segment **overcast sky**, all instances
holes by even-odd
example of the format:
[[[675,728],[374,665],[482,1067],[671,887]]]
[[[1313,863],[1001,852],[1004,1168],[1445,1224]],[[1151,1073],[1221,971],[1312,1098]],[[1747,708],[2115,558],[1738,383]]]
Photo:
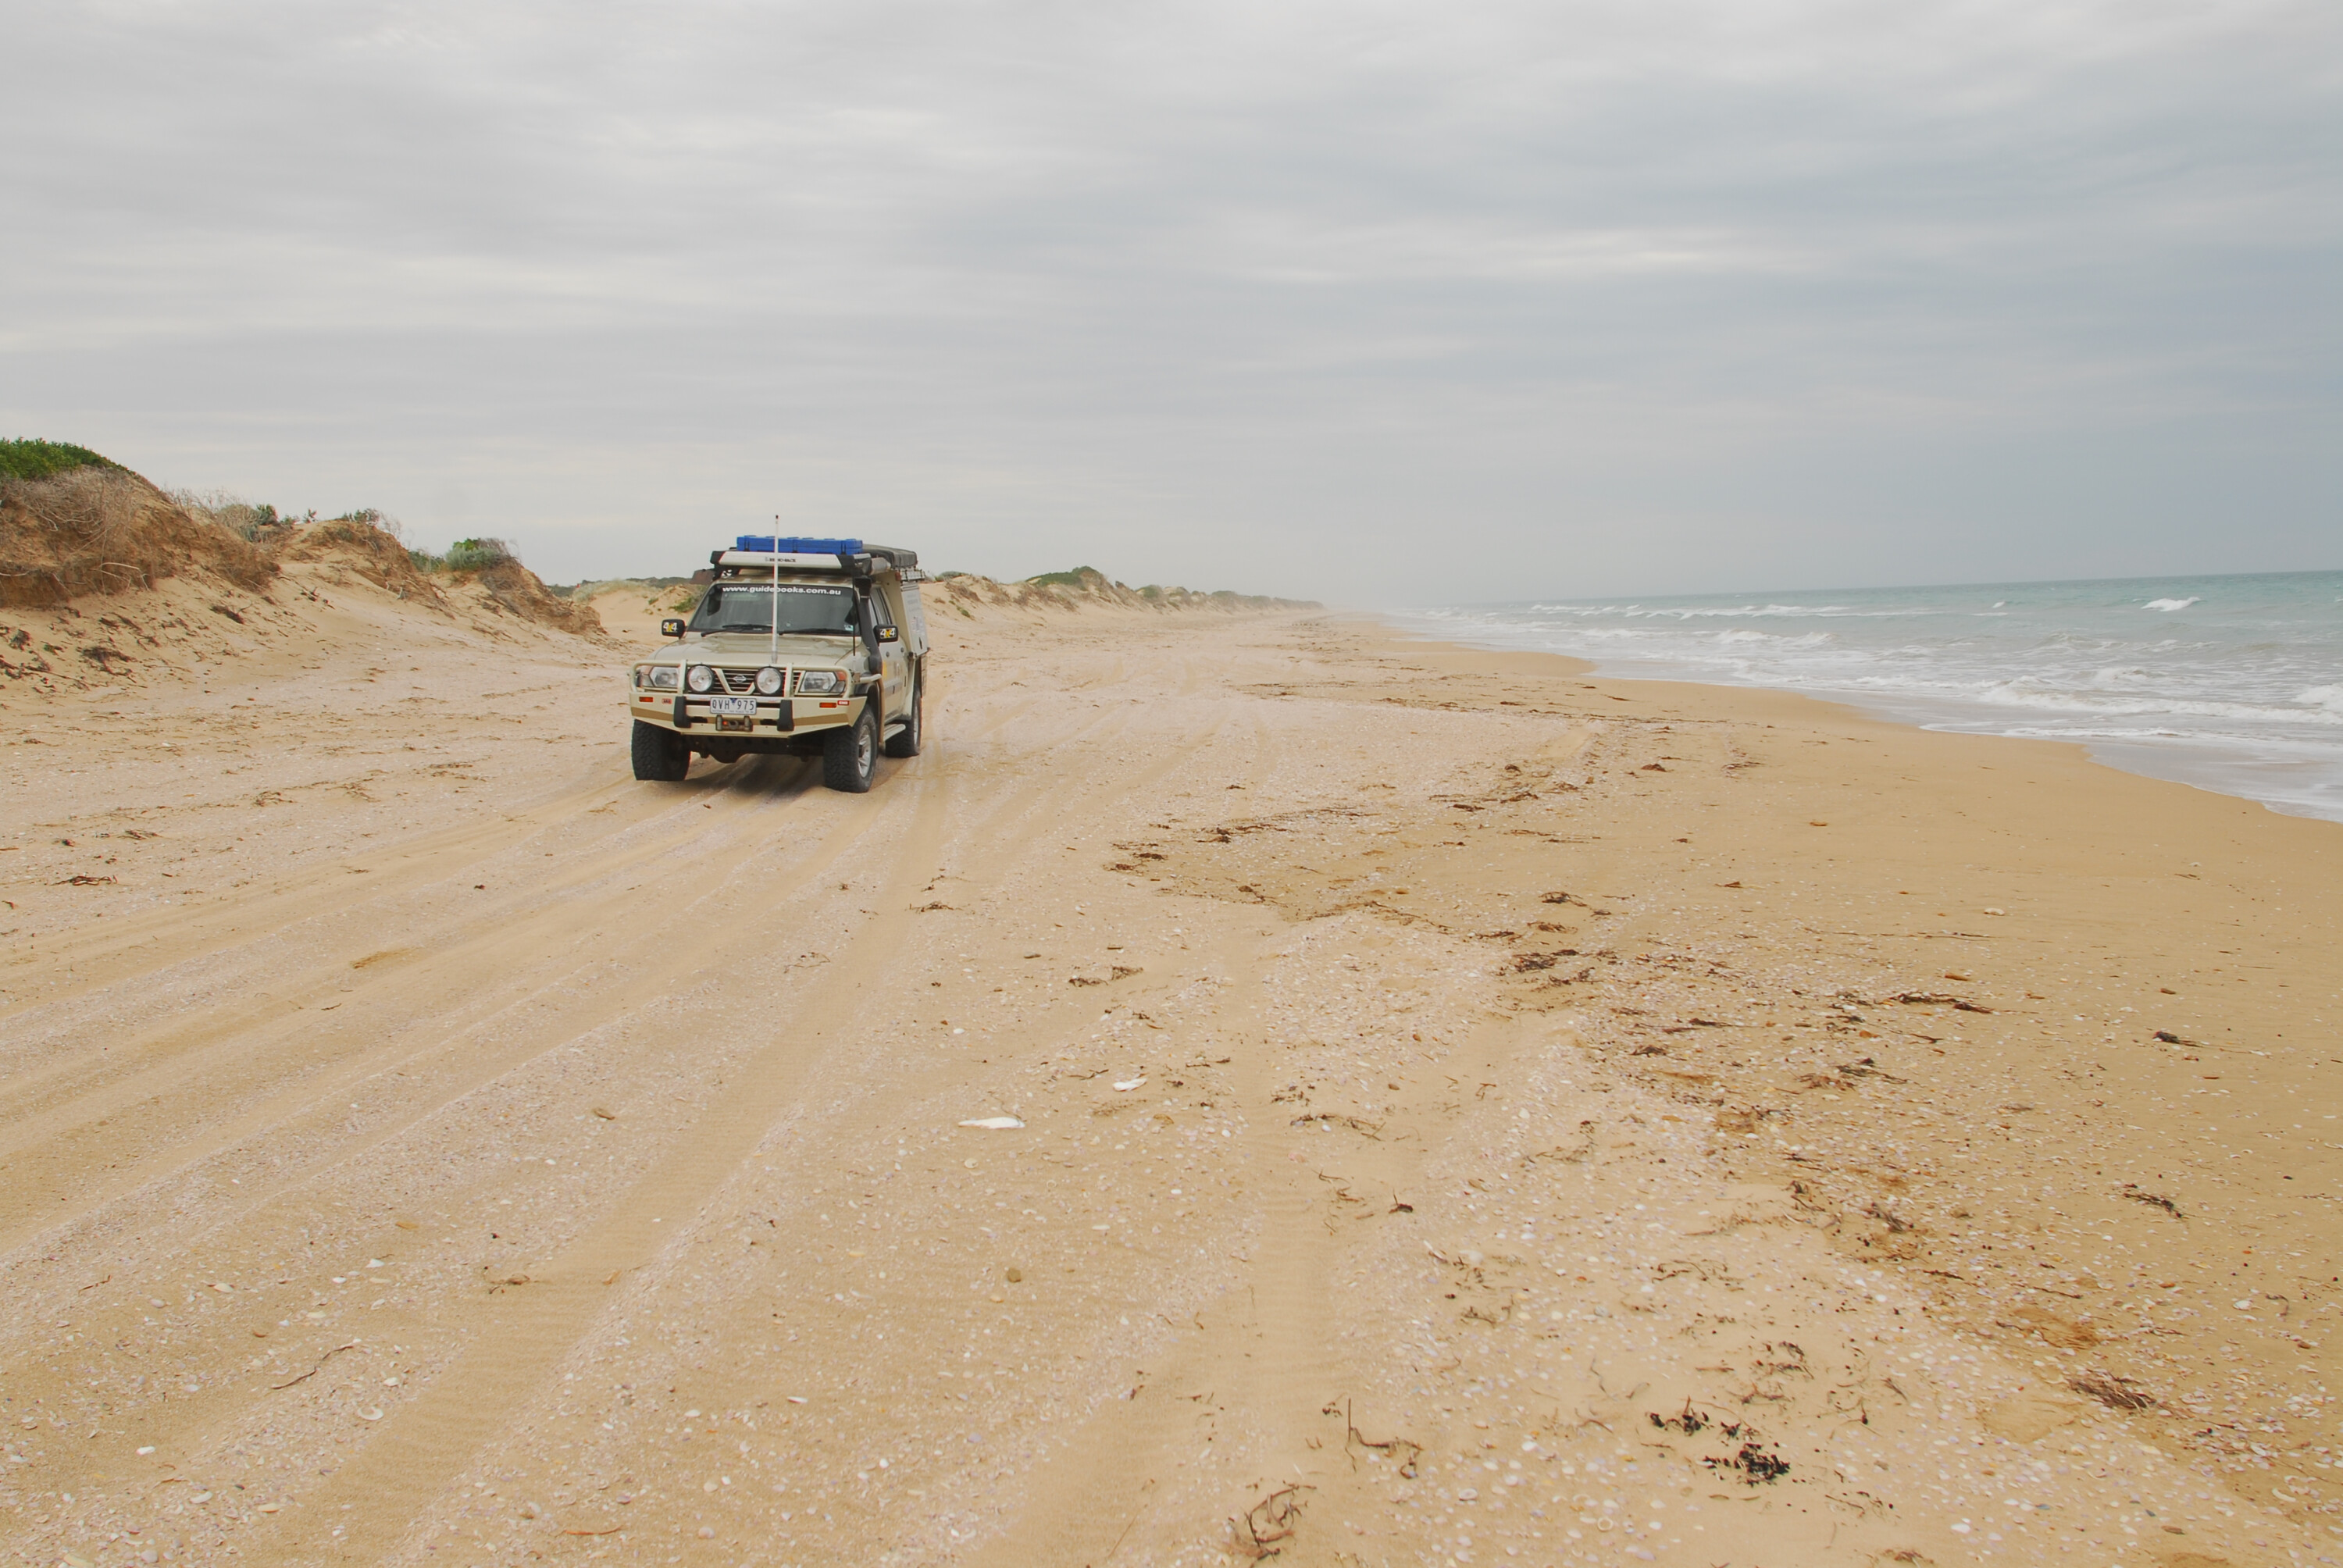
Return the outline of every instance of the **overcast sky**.
[[[718,5],[13,3],[0,106],[0,433],[84,441],[159,481],[301,508],[385,508],[420,542],[502,534],[549,578],[687,571],[729,536],[769,524],[914,545],[931,565],[1014,576],[1089,562],[1121,578],[1371,603],[2343,567],[2343,7],[2331,0],[1902,3],[1805,0],[1079,5],[869,0]]]

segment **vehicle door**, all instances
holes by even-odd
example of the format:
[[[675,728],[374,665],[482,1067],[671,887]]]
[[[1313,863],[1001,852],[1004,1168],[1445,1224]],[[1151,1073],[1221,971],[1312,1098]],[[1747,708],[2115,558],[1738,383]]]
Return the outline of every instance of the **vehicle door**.
[[[878,646],[886,700],[881,720],[908,716],[910,698],[910,633],[901,600],[901,588],[892,575],[876,579],[872,586],[872,598],[880,626],[891,626],[897,629],[894,641],[880,640]]]

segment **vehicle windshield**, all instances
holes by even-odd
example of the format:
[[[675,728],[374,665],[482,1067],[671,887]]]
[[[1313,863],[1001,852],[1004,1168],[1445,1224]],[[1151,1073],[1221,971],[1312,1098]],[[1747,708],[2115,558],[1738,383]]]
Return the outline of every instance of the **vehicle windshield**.
[[[803,633],[853,635],[859,631],[858,596],[849,588],[793,584],[725,582],[710,586],[689,621],[689,630],[704,633],[730,632],[765,635]]]

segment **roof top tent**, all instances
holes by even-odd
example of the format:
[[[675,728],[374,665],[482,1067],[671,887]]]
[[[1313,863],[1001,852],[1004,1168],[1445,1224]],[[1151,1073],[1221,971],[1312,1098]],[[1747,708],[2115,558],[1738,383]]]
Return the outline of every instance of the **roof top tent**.
[[[762,575],[831,573],[851,576],[899,612],[906,649],[922,658],[928,652],[928,637],[918,584],[925,579],[915,551],[905,548],[866,544],[860,539],[777,536],[739,536],[732,548],[711,551],[709,561],[719,579],[750,581]]]

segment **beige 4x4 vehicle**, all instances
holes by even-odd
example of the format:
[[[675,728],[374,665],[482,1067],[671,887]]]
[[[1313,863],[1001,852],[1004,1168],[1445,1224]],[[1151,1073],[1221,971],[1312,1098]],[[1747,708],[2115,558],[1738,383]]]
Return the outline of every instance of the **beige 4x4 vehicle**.
[[[714,579],[689,618],[664,620],[661,632],[677,642],[635,659],[626,694],[632,719],[631,756],[636,779],[670,781],[684,779],[695,752],[726,764],[753,753],[820,754],[828,787],[858,793],[870,789],[880,753],[907,759],[920,752],[927,638],[915,551],[847,539],[741,537],[734,548],[711,553]]]

